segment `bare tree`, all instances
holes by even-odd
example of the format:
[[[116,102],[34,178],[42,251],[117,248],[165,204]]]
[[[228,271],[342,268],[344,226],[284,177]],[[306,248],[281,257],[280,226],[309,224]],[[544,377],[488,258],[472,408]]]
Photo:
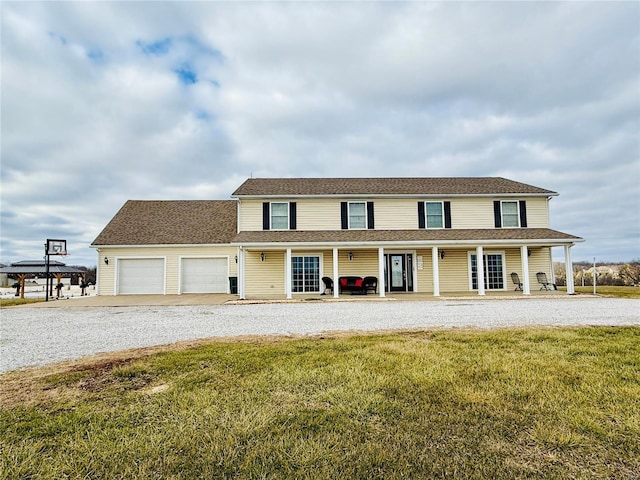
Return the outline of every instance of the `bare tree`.
[[[640,285],[640,260],[635,260],[631,262],[624,265],[620,270],[620,276],[624,281],[625,285]]]

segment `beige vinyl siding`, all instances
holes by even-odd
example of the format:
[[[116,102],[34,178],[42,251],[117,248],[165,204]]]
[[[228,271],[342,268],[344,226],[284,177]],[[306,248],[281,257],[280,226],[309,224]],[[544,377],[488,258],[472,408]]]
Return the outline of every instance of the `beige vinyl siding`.
[[[542,272],[546,273],[549,280],[551,279],[550,271],[551,259],[551,249],[547,247],[538,248],[530,246],[529,250],[531,253],[528,257],[528,263],[530,290],[533,291],[540,289],[536,276],[537,272]],[[521,282],[524,281],[522,271],[522,265],[520,252],[519,248],[505,249],[506,263],[505,269],[507,277],[507,290],[514,290],[515,286],[510,276],[512,272],[517,272]]]
[[[468,229],[473,228],[484,229],[495,228],[493,205],[493,200],[486,198],[456,198],[451,201],[451,214],[452,228],[457,229]]]
[[[417,208],[418,199],[408,199],[374,199],[374,206],[375,228],[379,230],[407,230],[418,229],[418,206]]]
[[[548,198],[526,198],[527,218],[527,227],[532,228],[550,228],[548,202]]]
[[[243,199],[240,203],[239,230],[242,231],[255,231],[262,230],[263,223],[262,222],[262,200],[247,200]]]
[[[374,207],[375,229],[380,230],[418,229],[417,210],[417,199],[360,199],[338,198],[315,198],[289,199],[270,199],[270,201],[284,202],[295,201],[297,210],[296,217],[298,230],[341,230],[341,201],[374,201]],[[242,200],[241,204],[240,225],[240,231],[261,231],[263,226],[262,217],[262,208],[263,200]]]
[[[416,258],[415,266],[417,275],[417,287],[416,292],[425,293],[433,293],[433,277],[432,254],[432,249],[416,250],[416,257],[422,257],[423,269],[418,269],[418,258]],[[442,269],[442,260],[440,260],[439,268]]]
[[[469,291],[469,278],[468,255],[469,250],[463,250],[445,249],[445,258],[439,261],[440,293],[462,292]]]
[[[332,279],[334,278],[333,271],[333,250],[325,250],[321,252],[318,252],[322,254],[322,272],[323,270],[322,276],[326,276]],[[323,284],[321,284],[321,288],[325,288]]]
[[[297,230],[341,230],[341,207],[340,200],[336,199],[328,199],[318,198],[316,199],[302,199],[296,200],[297,214]]]
[[[242,200],[241,204],[240,223],[240,231],[259,231],[263,229],[263,208],[262,206],[264,201],[275,202],[296,202],[296,211],[297,230],[337,230],[341,229],[341,222],[340,199],[312,198],[306,199],[286,198],[263,200],[258,199]]]
[[[338,256],[339,260],[338,271],[340,277],[345,276],[360,276],[358,277],[373,276],[378,277],[378,249],[356,250],[340,250]],[[348,255],[350,251],[353,253],[353,260],[349,261]]]
[[[265,261],[261,262],[260,251],[245,251],[245,296],[249,298],[258,298],[274,296],[282,297],[285,293],[285,286],[284,282],[285,272],[285,251],[265,251]]]
[[[180,258],[185,256],[194,257],[203,256],[201,257],[221,256],[228,257],[229,276],[237,276],[237,264],[234,257],[238,254],[237,247],[227,246],[185,246],[169,247],[156,246],[152,247],[103,247],[98,250],[98,295],[115,295],[116,258],[165,258],[165,268],[166,294],[179,294]],[[105,256],[109,259],[109,264],[105,265],[103,260]]]
[[[357,199],[357,201],[374,201],[375,226],[376,230],[409,230],[418,228],[418,215],[417,202],[422,201],[450,201],[451,209],[452,229],[495,228],[493,206],[493,200],[527,200],[527,225],[532,228],[549,228],[548,200],[546,197],[498,198],[477,197],[463,198],[383,198]],[[297,230],[341,230],[340,202],[354,200],[347,198],[283,198],[269,200],[279,202],[288,202],[295,201],[297,205]],[[241,200],[240,231],[262,231],[262,200]]]

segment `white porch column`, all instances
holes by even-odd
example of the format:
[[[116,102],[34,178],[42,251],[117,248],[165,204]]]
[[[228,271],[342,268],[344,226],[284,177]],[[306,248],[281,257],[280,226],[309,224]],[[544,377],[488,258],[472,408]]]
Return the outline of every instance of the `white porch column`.
[[[565,258],[566,278],[567,289],[567,293],[571,295],[575,294],[574,282],[573,269],[571,257],[571,247],[574,245],[564,245]]]
[[[439,256],[438,247],[434,246],[432,249],[432,259],[433,281],[433,296],[440,296],[439,277]]]
[[[379,262],[378,283],[378,287],[380,291],[379,295],[381,298],[385,298],[385,289],[384,266],[384,248],[380,246],[378,253],[379,259],[378,257]]]
[[[244,250],[241,246],[238,250],[238,293],[240,299],[245,299],[245,274],[244,267],[245,263],[244,254]]]
[[[291,283],[292,271],[292,267],[291,248],[286,248],[285,269],[285,284],[286,298],[291,300],[292,296],[292,287]]]
[[[529,267],[528,260],[528,246],[524,245],[526,246],[521,246],[521,257],[522,271],[523,281],[522,279],[523,287],[523,295],[530,295]]]
[[[485,296],[484,271],[483,250],[483,246],[478,246],[476,250],[476,258],[477,274],[478,296]]]
[[[338,248],[333,248],[333,297],[338,299],[339,286],[338,281],[339,277],[338,268]]]

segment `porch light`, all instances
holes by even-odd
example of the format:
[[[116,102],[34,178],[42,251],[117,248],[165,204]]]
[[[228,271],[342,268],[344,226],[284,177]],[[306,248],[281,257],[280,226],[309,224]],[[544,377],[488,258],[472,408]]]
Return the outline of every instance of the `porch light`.
[[[265,256],[264,252],[261,252],[260,256],[261,260],[261,262],[264,262],[265,260]]]
[[[105,265],[108,265],[109,261],[107,257],[105,255],[104,260]]]
[[[440,258],[443,259],[445,258],[445,252],[443,249],[440,253]]]
[[[349,261],[352,261],[353,259],[353,253],[351,252],[349,252],[348,257]]]
[[[235,263],[238,263],[238,257],[236,254],[235,259]]]

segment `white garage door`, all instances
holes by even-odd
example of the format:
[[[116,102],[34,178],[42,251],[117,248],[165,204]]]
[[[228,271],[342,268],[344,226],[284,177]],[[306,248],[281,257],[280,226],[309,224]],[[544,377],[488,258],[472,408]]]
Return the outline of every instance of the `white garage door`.
[[[224,293],[228,292],[227,263],[227,258],[184,258],[182,261],[182,293]]]
[[[164,259],[158,258],[151,258],[149,259],[122,259],[118,261],[118,294],[164,294]]]

